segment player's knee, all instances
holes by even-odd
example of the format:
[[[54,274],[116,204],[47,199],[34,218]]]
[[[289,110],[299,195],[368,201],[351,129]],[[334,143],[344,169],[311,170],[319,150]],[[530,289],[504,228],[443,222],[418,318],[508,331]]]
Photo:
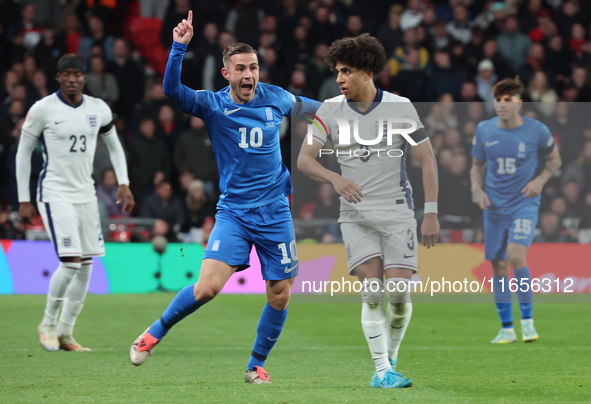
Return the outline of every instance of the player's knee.
[[[492,261],[493,273],[495,277],[503,277],[508,275],[508,270],[509,260],[505,259],[506,260],[502,260]]]
[[[282,311],[286,309],[288,307],[289,303],[290,295],[289,291],[287,291],[279,294],[275,294],[271,296],[268,296],[267,300],[270,306],[277,310],[281,310]]]
[[[361,292],[362,302],[368,304],[370,309],[377,309],[383,305],[384,297],[384,293],[383,284],[382,279],[374,278],[367,279],[364,287]]]
[[[526,266],[526,260],[524,255],[519,251],[512,251],[508,252],[508,257],[509,263],[513,269],[520,269]]]
[[[193,292],[194,294],[195,300],[201,303],[206,303],[210,301],[216,297],[219,293],[221,289],[215,286],[210,284],[202,285],[196,284]]]

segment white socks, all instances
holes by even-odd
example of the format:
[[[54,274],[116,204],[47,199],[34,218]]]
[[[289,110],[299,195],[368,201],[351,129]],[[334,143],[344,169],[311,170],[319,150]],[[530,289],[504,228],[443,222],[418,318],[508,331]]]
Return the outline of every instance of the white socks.
[[[380,381],[387,370],[391,368],[388,358],[387,333],[385,326],[386,322],[383,310],[384,293],[383,292],[383,281],[377,278],[367,279],[367,287],[361,291],[362,303],[361,321],[363,329]]]
[[[42,321],[42,325],[57,325],[57,317],[59,310],[62,305],[66,291],[66,290],[72,279],[80,268],[82,264],[71,262],[60,262],[58,268],[54,273],[50,281],[49,289],[44,317]]]
[[[58,326],[56,331],[58,336],[67,336],[72,335],[75,322],[83,307],[84,302],[88,289],[92,267],[92,260],[83,260],[80,268],[71,281],[65,293],[65,301]]]
[[[410,295],[409,279],[403,278],[390,278],[386,280],[386,291],[388,296],[387,317],[388,351],[389,359],[396,360],[398,355],[398,351],[404,336],[412,315],[412,305]]]

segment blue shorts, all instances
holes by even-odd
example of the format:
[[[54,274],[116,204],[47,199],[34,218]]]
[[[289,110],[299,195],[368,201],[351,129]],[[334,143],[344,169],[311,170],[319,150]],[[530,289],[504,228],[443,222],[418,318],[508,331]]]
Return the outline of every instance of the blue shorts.
[[[264,280],[279,280],[292,278],[298,275],[298,263],[295,235],[288,199],[285,197],[273,203],[261,207],[246,209],[220,209],[215,217],[216,221],[208,242],[204,257],[218,260],[233,266],[238,266],[238,271],[244,270],[250,266],[250,254],[252,246],[255,246],[261,265],[262,276]]]
[[[484,212],[484,229],[485,259],[491,261],[507,259],[507,247],[508,243],[512,243],[521,244],[529,247],[533,239],[538,220],[538,206],[525,206],[508,215],[496,215],[487,211]]]

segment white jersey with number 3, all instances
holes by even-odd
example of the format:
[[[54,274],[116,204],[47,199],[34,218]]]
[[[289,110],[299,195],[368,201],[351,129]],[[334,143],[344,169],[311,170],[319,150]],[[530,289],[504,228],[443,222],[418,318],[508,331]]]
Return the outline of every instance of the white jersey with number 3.
[[[112,114],[110,109],[104,101],[84,94],[80,104],[75,107],[66,102],[58,91],[46,97],[35,103],[29,111],[22,128],[23,134],[39,139],[43,147],[44,166],[39,178],[37,193],[37,200],[43,202],[56,202],[83,203],[91,202],[96,200],[96,193],[92,176],[94,159],[98,134],[108,135],[112,130]]]
[[[343,177],[354,181],[362,190],[364,197],[360,203],[352,204],[341,197],[341,211],[348,211],[413,209],[412,188],[406,176],[406,154],[409,144],[400,134],[393,134],[391,144],[387,145],[387,118],[403,118],[412,119],[418,126],[409,136],[418,144],[426,141],[425,132],[416,132],[424,127],[419,118],[415,108],[408,98],[378,90],[375,101],[370,108],[363,112],[359,111],[354,103],[349,102],[344,95],[339,96],[326,100],[318,110],[317,115],[325,126],[327,135],[323,126],[320,131],[314,126],[312,138],[323,145],[330,137]],[[328,116],[338,116],[347,119],[351,131],[350,144],[339,144],[339,126],[336,120]],[[371,146],[359,144],[352,135],[356,119],[358,125],[359,137],[364,140],[374,140],[381,136],[379,143]],[[393,128],[409,128],[407,123],[393,123]]]

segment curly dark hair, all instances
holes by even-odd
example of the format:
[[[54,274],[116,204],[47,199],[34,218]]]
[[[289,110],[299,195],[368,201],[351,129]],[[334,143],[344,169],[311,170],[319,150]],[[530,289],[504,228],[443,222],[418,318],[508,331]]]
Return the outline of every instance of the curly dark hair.
[[[356,69],[366,71],[371,71],[373,74],[377,74],[384,70],[387,60],[387,56],[384,48],[376,38],[365,33],[356,37],[352,37],[340,39],[333,42],[327,51],[324,58],[326,63],[333,71],[337,63],[341,63]]]
[[[493,86],[493,94],[495,98],[505,95],[511,95],[509,96],[520,95],[523,93],[524,87],[517,75],[514,79],[507,78],[499,82]]]

